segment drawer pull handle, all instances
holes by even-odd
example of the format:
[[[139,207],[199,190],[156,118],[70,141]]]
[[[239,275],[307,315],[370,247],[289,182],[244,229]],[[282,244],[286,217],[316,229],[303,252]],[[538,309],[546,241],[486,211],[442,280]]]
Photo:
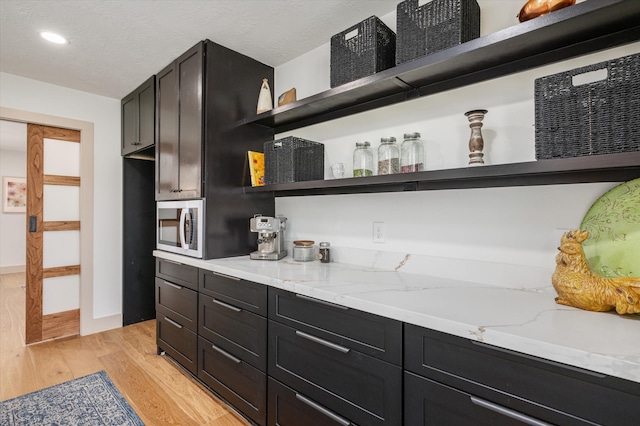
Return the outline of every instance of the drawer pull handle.
[[[164,262],[182,266],[183,264],[176,261],[171,260],[167,259],[163,259],[159,262]]]
[[[218,300],[214,298],[212,298],[212,300],[214,303],[231,310],[235,312],[240,312],[243,310],[241,309],[226,303]]]
[[[240,281],[241,279],[237,277],[232,276],[224,274],[218,272],[210,271],[213,274],[222,277],[237,281]]]
[[[217,351],[219,353],[230,360],[235,363],[239,363],[242,361],[224,350],[212,344],[211,346],[213,350]]]
[[[176,322],[166,317],[164,317],[165,321],[171,324],[180,329],[184,328],[183,327],[183,326]]]
[[[352,423],[350,421],[334,413],[328,409],[309,399],[297,393],[295,394],[295,398],[317,411],[330,418],[336,422],[344,426],[348,426]]]
[[[476,405],[489,410],[532,426],[551,426],[550,424],[539,420],[521,413],[476,397],[470,397],[472,403]]]
[[[296,330],[295,333],[296,335],[306,339],[322,345],[338,351],[343,353],[347,353],[351,350],[345,347],[325,340],[303,332]]]
[[[336,308],[344,310],[348,310],[349,308],[348,307],[329,302],[328,302],[310,297],[305,295],[299,294],[295,294],[296,297],[305,300],[314,302],[320,304]]]
[[[180,286],[169,282],[165,280],[163,280],[164,283],[169,286],[175,288],[179,290],[181,290],[183,287]]]

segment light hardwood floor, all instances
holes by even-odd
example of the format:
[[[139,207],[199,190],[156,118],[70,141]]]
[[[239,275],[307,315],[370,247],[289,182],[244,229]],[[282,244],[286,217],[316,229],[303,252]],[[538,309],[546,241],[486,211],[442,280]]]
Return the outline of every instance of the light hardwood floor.
[[[166,356],[157,356],[155,342],[155,320],[148,321],[88,336],[75,336],[28,346],[24,344],[25,331],[24,316],[25,303],[24,274],[0,274],[0,400],[4,400],[99,371],[104,370],[146,425],[208,425],[225,426],[250,425],[247,421],[233,411],[180,369]]]

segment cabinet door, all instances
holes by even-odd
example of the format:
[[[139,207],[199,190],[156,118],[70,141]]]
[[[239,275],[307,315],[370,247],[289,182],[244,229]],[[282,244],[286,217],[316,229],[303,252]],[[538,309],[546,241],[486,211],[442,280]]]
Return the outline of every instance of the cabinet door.
[[[176,60],[176,70],[178,74],[179,112],[179,198],[196,198],[201,196],[202,178],[202,145],[203,141],[202,114],[203,70],[203,45],[199,43]]]
[[[162,200],[171,199],[179,188],[179,175],[178,100],[178,78],[174,62],[157,75],[156,88],[156,200]]]
[[[124,156],[136,150],[136,146],[138,139],[138,97],[136,92],[134,92],[122,99],[121,104],[122,135],[121,142],[121,154]]]
[[[197,335],[182,324],[178,318],[173,318],[169,315],[158,314],[156,321],[156,338],[157,346],[159,351],[164,351],[176,361],[196,376],[198,366],[196,357],[198,352]]]
[[[138,144],[136,150],[141,150],[153,146],[155,143],[155,76],[151,76],[137,91],[138,93]]]
[[[402,418],[402,371],[399,367],[367,355],[327,341],[314,335],[269,320],[269,330],[268,374],[316,403],[340,416],[362,425],[400,425]]]

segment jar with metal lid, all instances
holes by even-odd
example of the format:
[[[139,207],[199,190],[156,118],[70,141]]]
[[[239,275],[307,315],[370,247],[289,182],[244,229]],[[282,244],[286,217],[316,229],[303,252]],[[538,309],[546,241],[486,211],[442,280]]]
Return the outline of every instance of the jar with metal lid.
[[[321,263],[327,263],[331,262],[330,247],[330,243],[328,242],[320,242],[319,245],[319,254]]]
[[[378,148],[378,163],[377,174],[380,175],[394,174],[400,172],[400,154],[399,147],[397,146],[395,137],[390,137],[388,138],[381,138],[380,144]]]
[[[373,154],[369,142],[365,141],[366,142],[356,142],[356,148],[353,154],[353,177],[364,177],[373,175]]]
[[[420,138],[420,133],[417,132],[413,133],[404,134],[404,140],[401,145],[400,150],[401,154],[400,167],[401,173],[408,173],[422,171],[424,170],[424,148],[422,140]]]
[[[316,248],[313,241],[307,240],[297,240],[293,242],[293,257],[294,261],[306,262],[316,260],[317,256]]]

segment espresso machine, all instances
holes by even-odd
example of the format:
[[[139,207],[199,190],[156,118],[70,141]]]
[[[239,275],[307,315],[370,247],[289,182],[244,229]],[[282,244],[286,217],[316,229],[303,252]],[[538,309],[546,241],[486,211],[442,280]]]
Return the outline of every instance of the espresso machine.
[[[286,227],[286,218],[281,216],[273,217],[263,216],[257,213],[250,221],[250,231],[258,233],[258,250],[250,253],[250,259],[261,260],[278,260],[286,256],[287,252],[284,248],[283,232]]]

